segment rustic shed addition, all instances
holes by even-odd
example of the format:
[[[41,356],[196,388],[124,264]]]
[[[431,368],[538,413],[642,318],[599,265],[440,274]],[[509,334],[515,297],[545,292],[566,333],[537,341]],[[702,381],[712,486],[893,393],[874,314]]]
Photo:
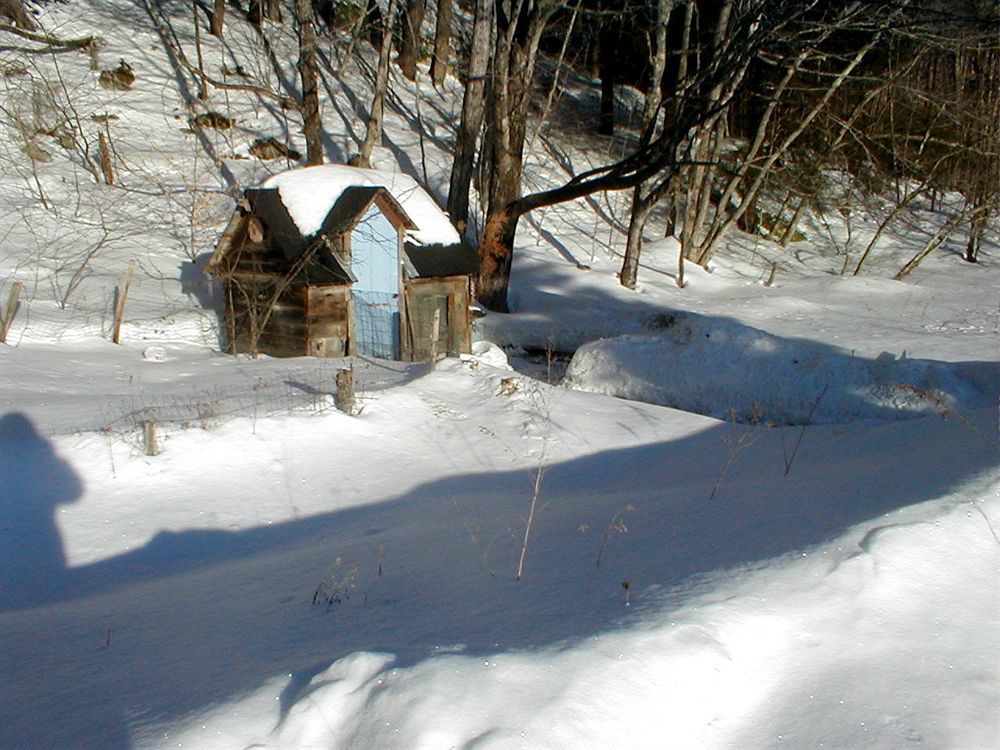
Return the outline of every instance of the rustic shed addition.
[[[396,359],[428,359],[433,352],[455,354],[470,351],[470,279],[478,261],[430,197],[411,178],[349,167],[328,165],[294,170],[277,175],[257,189],[247,190],[211,258],[208,269],[224,282],[226,305],[226,324],[230,351],[289,356],[338,356],[359,354]]]

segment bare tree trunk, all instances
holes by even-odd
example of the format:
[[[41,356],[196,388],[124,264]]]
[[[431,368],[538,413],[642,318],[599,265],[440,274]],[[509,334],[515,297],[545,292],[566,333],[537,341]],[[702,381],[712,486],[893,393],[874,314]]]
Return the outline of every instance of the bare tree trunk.
[[[986,229],[988,218],[988,211],[984,210],[979,210],[982,204],[979,205],[973,215],[970,224],[969,238],[964,255],[964,260],[970,263],[974,263],[978,262],[978,256],[984,234]]]
[[[901,281],[920,265],[924,259],[947,239],[969,212],[967,208],[954,216],[939,229],[927,242],[923,248],[894,275],[893,280]]]
[[[712,189],[715,179],[715,163],[721,151],[724,130],[725,110],[721,109],[709,117],[692,133],[690,151],[694,166],[688,170],[689,179],[686,198],[685,213],[681,236],[681,255],[701,263],[700,259],[696,257],[698,239],[709,211]],[[728,33],[733,7],[733,0],[723,0],[720,6],[712,41],[711,54],[713,60],[721,58],[730,42]],[[738,85],[745,72],[746,66],[740,71],[735,71],[732,79],[716,81],[707,91],[706,97],[710,111],[715,110]],[[683,283],[679,270],[678,286]]]
[[[560,90],[562,81],[561,76],[570,42],[572,38],[578,14],[583,0],[576,0],[568,20],[565,24],[565,30],[559,54],[556,61],[551,83],[546,98],[545,104],[537,118],[537,124],[529,138],[528,146],[529,152],[545,126],[557,94]]]
[[[455,154],[451,173],[447,209],[452,221],[464,231],[468,221],[469,193],[472,180],[477,137],[482,126],[490,47],[493,30],[493,2],[489,0],[477,0],[475,12],[474,27],[467,79],[464,93],[461,119],[456,134]]]
[[[675,0],[658,0],[655,37],[649,87],[644,99],[642,144],[646,145],[652,138],[659,109],[662,102],[662,79],[666,68],[667,48],[667,25]],[[642,185],[634,187],[625,254],[618,281],[627,288],[634,289],[636,285],[643,231],[654,204],[649,195],[644,193]]]
[[[226,8],[226,0],[214,0],[210,26],[210,33],[220,39],[223,39],[225,8]]]
[[[808,204],[806,197],[801,197],[793,214],[780,240],[781,247],[787,247],[795,233],[799,222]]]
[[[506,211],[500,211],[488,216],[479,246],[480,262],[480,270],[476,285],[476,298],[488,308],[500,312],[508,312],[507,295],[512,259],[512,247],[520,214],[512,214]]]
[[[318,165],[324,162],[322,138],[322,125],[320,113],[318,89],[318,68],[316,52],[315,24],[311,0],[296,0],[295,6],[299,40],[299,60],[297,65],[302,85],[302,100],[301,109],[303,120],[303,130],[306,141],[306,160],[308,165]]]
[[[263,20],[268,20],[277,23],[282,23],[279,0],[251,0],[250,2],[247,16],[249,21],[259,28]]]
[[[384,109],[384,100],[388,85],[394,21],[397,13],[398,0],[390,0],[387,14],[383,20],[383,34],[380,46],[377,72],[370,118],[367,123],[365,139],[361,147],[358,161],[360,166],[367,168],[371,166],[371,158],[374,148],[381,140]]]
[[[208,100],[208,87],[205,76],[200,31],[200,24],[198,16],[198,5],[196,0],[192,0],[192,7],[194,26],[194,32],[199,85],[198,99],[203,100]]]
[[[447,74],[450,55],[450,45],[453,8],[453,0],[437,0],[437,10],[434,43],[434,50],[431,68],[432,83],[436,87],[440,87],[443,83]]]
[[[619,277],[620,284],[629,289],[635,289],[642,246],[642,233],[654,204],[645,197],[641,186],[636,186],[633,191],[630,219],[623,262]]]
[[[408,0],[404,16],[401,43],[397,62],[405,77],[412,82],[416,79],[417,71],[417,64],[421,43],[421,28],[425,12],[426,0]]]

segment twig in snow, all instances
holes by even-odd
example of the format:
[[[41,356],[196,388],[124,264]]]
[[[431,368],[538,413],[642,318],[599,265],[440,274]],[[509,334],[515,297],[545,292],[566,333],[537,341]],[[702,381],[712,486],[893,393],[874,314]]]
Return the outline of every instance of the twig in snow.
[[[784,439],[784,431],[780,431],[785,468],[784,475],[788,476],[790,469],[798,451],[806,429],[809,425],[818,406],[828,390],[832,381],[832,377],[823,388],[815,400],[804,422],[801,426],[790,456],[787,452]]]
[[[611,536],[615,533],[627,533],[628,529],[623,518],[624,513],[636,510],[630,502],[622,508],[618,510],[612,518],[603,535],[601,544],[596,558],[595,565],[599,567],[605,550]]]
[[[729,450],[727,458],[722,467],[708,499],[712,501],[720,488],[726,476],[730,466],[740,452],[756,439],[759,434],[754,427],[760,420],[763,414],[756,403],[751,406],[748,422],[750,427],[743,429],[738,437],[734,440],[729,437],[723,439]],[[731,412],[731,418],[735,428],[737,414],[735,408]]]

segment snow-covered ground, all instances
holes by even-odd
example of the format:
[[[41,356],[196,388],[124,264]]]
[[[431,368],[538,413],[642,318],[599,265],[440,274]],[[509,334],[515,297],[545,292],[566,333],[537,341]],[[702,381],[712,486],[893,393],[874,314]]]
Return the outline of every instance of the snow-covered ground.
[[[5,76],[4,102],[58,68],[82,120],[106,111],[123,167],[119,187],[98,187],[68,153],[36,165],[38,184],[14,137],[2,141],[0,293],[18,279],[26,287],[6,345],[0,345],[0,748],[465,748],[995,748],[1000,740],[1000,453],[997,446],[999,246],[994,232],[975,267],[959,260],[960,240],[939,250],[903,283],[887,280],[915,250],[913,237],[889,231],[863,276],[842,278],[844,235],[807,221],[806,240],[789,248],[740,235],[713,263],[712,274],[690,266],[685,290],[674,286],[675,242],[649,242],[637,292],[623,290],[613,276],[623,244],[620,225],[594,219],[594,209],[621,211],[627,196],[599,197],[525,218],[515,261],[510,315],[490,314],[477,323],[484,340],[474,356],[429,366],[358,361],[361,412],[350,417],[331,406],[336,361],[233,358],[220,353],[212,287],[200,271],[238,190],[283,167],[242,158],[254,137],[281,133],[281,117],[247,98],[214,94],[210,104],[238,115],[236,132],[192,134],[163,43],[140,3],[118,1],[46,5],[40,17],[50,34],[103,33],[102,66],[126,57],[138,75],[132,92],[101,90],[84,56],[32,57],[30,76]],[[460,91],[453,80],[440,100],[399,80],[377,162],[440,188],[447,183],[447,145]],[[344,161],[363,134],[365,77],[353,65],[325,91],[330,159]],[[538,381],[505,366],[544,350],[574,352],[565,387]],[[227,48],[204,36],[208,64],[257,70],[252,35],[234,20]],[[138,261],[119,346],[107,342],[115,288],[130,259]],[[549,133],[536,139],[530,180],[557,180]],[[140,426],[158,420],[159,455],[145,455]],[[605,153],[565,147],[576,169]],[[177,6],[181,43],[191,45],[189,8]],[[422,94],[423,143],[414,128],[416,100]],[[772,286],[762,286],[773,262],[780,264]]]

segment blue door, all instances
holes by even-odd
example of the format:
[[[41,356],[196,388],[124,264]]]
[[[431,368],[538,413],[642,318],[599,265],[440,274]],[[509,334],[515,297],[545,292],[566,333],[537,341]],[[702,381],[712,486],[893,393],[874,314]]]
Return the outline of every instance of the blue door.
[[[396,230],[376,205],[372,204],[351,235],[352,271],[357,280],[353,288],[353,299],[355,322],[355,353],[388,359],[398,359],[400,355],[399,274],[398,236]]]

